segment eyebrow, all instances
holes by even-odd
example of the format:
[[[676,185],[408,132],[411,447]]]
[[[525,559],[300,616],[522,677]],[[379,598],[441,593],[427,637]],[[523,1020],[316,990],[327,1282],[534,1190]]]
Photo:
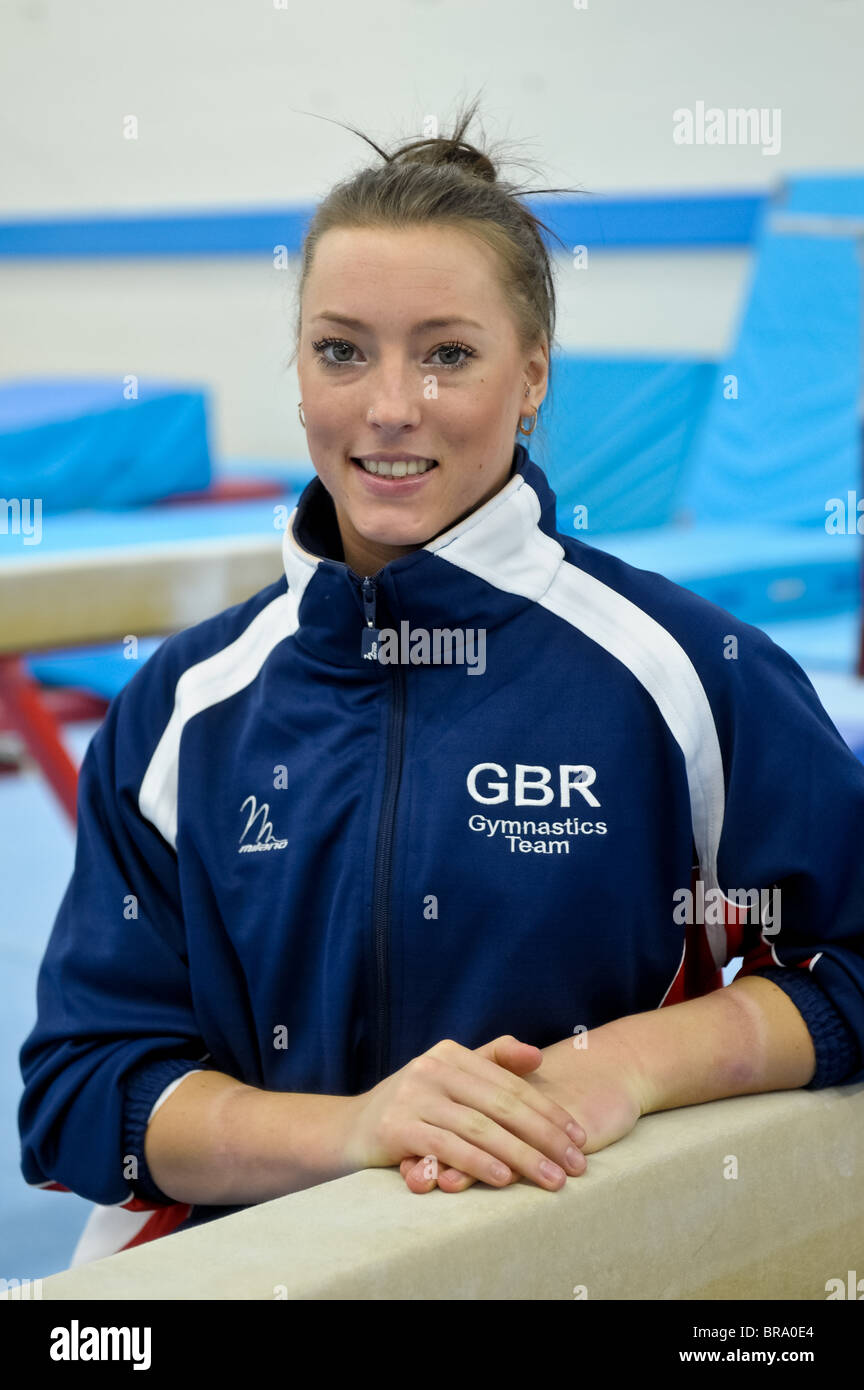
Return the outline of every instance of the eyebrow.
[[[459,316],[429,318],[416,324],[412,332],[416,333],[436,328],[445,328],[451,325],[464,324],[482,330],[484,325],[472,319]],[[368,331],[369,326],[356,319],[329,311],[324,311],[313,316],[313,319],[322,319],[346,325],[354,329]]]

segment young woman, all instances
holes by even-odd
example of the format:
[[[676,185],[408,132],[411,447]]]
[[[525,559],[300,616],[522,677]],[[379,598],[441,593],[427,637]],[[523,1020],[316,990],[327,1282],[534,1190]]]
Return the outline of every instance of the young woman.
[[[29,1183],[78,1192],[99,1205],[75,1256],[80,1261],[370,1166],[397,1166],[413,1193],[528,1180],[553,1191],[586,1170],[586,1156],[626,1135],[644,1113],[740,1094],[864,1079],[864,770],[842,741],[801,669],[761,632],[656,574],[636,569],[556,530],[556,496],[525,448],[546,393],[555,316],[552,276],[537,221],[486,155],[462,139],[472,108],[448,138],[415,141],[335,187],[319,208],[303,245],[296,356],[310,456],[317,470],[285,529],[283,576],[251,600],[166,640],[113,703],[81,767],[76,865],[40,971],[37,1024],[21,1050],[23,1173]],[[736,981],[722,988],[721,967],[743,954]]]

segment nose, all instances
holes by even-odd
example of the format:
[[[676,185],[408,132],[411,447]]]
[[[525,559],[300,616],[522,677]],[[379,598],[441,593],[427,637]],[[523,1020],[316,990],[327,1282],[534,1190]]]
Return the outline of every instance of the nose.
[[[421,404],[425,388],[428,383],[418,384],[416,377],[411,377],[407,369],[398,363],[385,367],[371,377],[368,388],[366,421],[384,431],[393,432],[408,427],[415,427],[420,424],[422,415]]]

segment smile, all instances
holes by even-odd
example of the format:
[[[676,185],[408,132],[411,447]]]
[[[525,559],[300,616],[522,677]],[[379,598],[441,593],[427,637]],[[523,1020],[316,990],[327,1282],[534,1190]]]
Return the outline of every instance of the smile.
[[[402,478],[426,473],[437,466],[437,460],[395,460],[391,461],[377,460],[361,460],[352,458],[352,462],[362,468],[364,472],[381,477]]]

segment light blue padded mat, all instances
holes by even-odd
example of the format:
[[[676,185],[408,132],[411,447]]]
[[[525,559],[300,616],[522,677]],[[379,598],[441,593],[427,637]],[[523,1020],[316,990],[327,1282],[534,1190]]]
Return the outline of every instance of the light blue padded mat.
[[[860,250],[852,235],[819,235],[793,231],[787,214],[808,211],[835,212],[853,205],[856,184],[860,217],[864,193],[864,179],[790,180],[779,197],[763,204],[747,289],[734,345],[720,366],[717,382],[687,472],[678,503],[700,524],[746,520],[823,526],[825,500],[861,486],[862,295]],[[783,231],[781,213],[788,218]]]
[[[860,603],[861,565],[864,537],[854,534],[832,534],[810,527],[730,524],[713,526],[669,527],[622,533],[577,536],[639,568],[660,573],[755,626],[792,619],[829,617],[854,608]]]
[[[119,507],[141,505],[178,492],[206,488],[211,482],[207,395],[200,387],[120,376],[112,378],[24,378],[0,382],[0,497],[39,498],[43,512],[60,512],[83,507]]]
[[[616,531],[659,526],[672,521],[693,445],[716,381],[717,363],[691,359],[614,356],[602,357],[566,353],[554,355],[550,367],[550,391],[540,410],[543,428],[530,442],[531,455],[546,474],[558,497],[563,530],[568,530],[575,506],[586,507],[590,526],[596,531]]]
[[[293,506],[297,493],[287,491],[277,497],[227,502],[204,502],[108,511],[86,509],[42,517],[42,538],[34,545],[23,532],[4,536],[0,554],[0,565],[13,560],[39,564],[40,557],[75,551],[125,549],[131,546],[156,546],[244,535],[275,534],[285,506]]]

